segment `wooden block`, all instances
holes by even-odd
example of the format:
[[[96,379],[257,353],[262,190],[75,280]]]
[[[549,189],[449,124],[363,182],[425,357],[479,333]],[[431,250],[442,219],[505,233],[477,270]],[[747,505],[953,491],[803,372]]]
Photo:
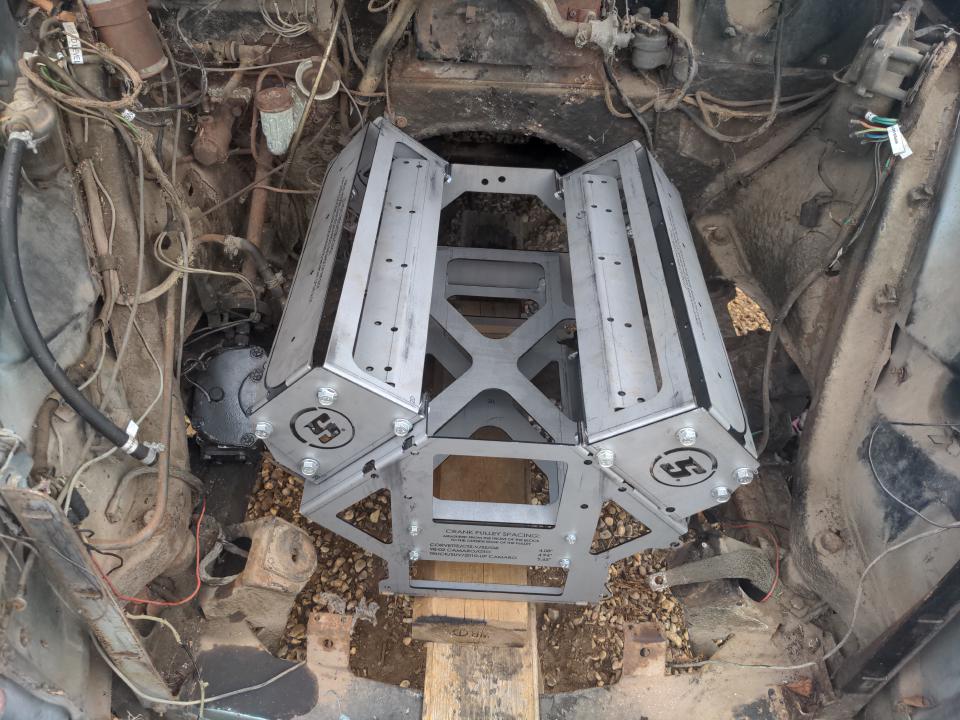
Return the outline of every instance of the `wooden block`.
[[[522,602],[439,597],[414,598],[412,636],[417,640],[443,642],[478,643],[519,646],[525,644],[528,625],[528,606]],[[437,469],[434,481],[434,493],[439,499],[526,503],[532,478],[527,461],[510,459],[471,457],[451,457]],[[419,577],[456,582],[475,582],[526,585],[526,566],[485,563],[435,562],[425,561],[418,564]],[[500,430],[486,429],[477,434],[485,439],[502,439]]]
[[[539,716],[539,671],[535,622],[530,621],[527,633],[527,642],[521,647],[502,647],[485,645],[432,643],[427,645],[426,670],[422,716],[424,720],[537,720]],[[532,606],[523,605],[532,614]]]
[[[413,603],[412,635],[416,640],[445,642],[481,643],[518,646],[525,644],[528,624],[528,603],[503,600],[486,600],[450,597],[417,597]],[[526,568],[521,566],[475,563],[426,562],[421,564],[422,576],[437,580],[513,584],[526,585]]]

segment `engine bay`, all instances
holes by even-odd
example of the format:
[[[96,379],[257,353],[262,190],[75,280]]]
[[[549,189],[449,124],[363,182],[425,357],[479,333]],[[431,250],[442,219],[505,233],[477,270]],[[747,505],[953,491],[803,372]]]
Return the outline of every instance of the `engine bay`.
[[[924,1],[478,0],[221,0],[29,0],[0,6],[0,287],[0,505],[3,587],[0,717],[499,718],[850,718],[884,720],[955,718],[959,708],[960,506],[957,422],[956,220],[960,158],[954,147],[960,90],[955,8]]]

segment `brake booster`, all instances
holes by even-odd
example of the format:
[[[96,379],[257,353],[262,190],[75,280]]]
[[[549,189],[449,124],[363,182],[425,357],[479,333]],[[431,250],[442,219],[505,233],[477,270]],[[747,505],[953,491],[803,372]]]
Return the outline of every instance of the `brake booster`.
[[[390,575],[380,583],[382,592],[562,602],[594,602],[606,596],[607,565],[644,549],[669,546],[687,531],[687,517],[729,499],[734,490],[757,476],[754,446],[678,193],[646,149],[633,142],[562,177],[553,170],[450,164],[381,118],[363,129],[330,165],[249,423],[279,463],[306,478],[301,513],[386,560]],[[534,195],[566,225],[569,253],[438,246],[441,211],[463,193]],[[478,465],[469,482],[500,486],[504,464],[481,465],[497,458],[536,468],[547,488],[540,503],[438,491],[437,473],[454,457],[461,468]],[[430,578],[415,569],[421,562],[501,564],[540,568],[525,585],[486,581],[482,573],[469,581]],[[390,492],[391,538],[376,537],[348,522],[348,507],[383,489]],[[604,504],[613,502],[636,520],[637,531],[598,548],[592,541]]]

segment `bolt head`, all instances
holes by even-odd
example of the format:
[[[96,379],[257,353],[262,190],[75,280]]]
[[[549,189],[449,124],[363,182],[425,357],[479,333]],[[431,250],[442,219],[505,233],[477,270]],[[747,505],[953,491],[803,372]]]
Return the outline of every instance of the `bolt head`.
[[[256,423],[255,427],[254,434],[257,439],[263,440],[269,437],[273,431],[273,425],[269,421],[261,420]]]
[[[830,56],[825,54],[821,54],[823,55],[818,56],[817,61],[818,65],[823,66],[828,65],[830,60]]]
[[[300,473],[306,477],[313,477],[317,475],[319,471],[319,462],[313,458],[304,458],[300,464]]]
[[[736,469],[733,473],[733,477],[739,485],[747,485],[757,478],[757,471],[752,468],[746,467],[742,467]]]
[[[731,499],[732,495],[731,491],[726,486],[719,486],[711,489],[711,496],[716,503],[726,503]]]
[[[317,392],[317,404],[324,407],[332,406],[336,401],[338,397],[338,393],[334,388],[328,387],[320,387]]]
[[[615,463],[616,457],[614,451],[609,449],[601,449],[596,454],[596,458],[598,465],[602,468],[611,468]]]
[[[577,534],[572,532],[565,535],[565,540],[568,544],[572,545],[576,543],[577,539]]]
[[[409,420],[400,418],[394,420],[392,425],[394,434],[399,437],[404,437],[412,431],[413,425]]]
[[[414,549],[409,552],[408,557],[410,562],[417,562],[420,558],[420,553],[418,549]]]
[[[409,535],[414,536],[419,535],[420,531],[419,524],[415,521],[410,523],[408,527],[408,531]]]
[[[562,558],[559,562],[559,567],[563,569],[569,569],[571,564],[570,559],[568,558]]]
[[[723,36],[727,38],[733,38],[737,36],[737,31],[735,27],[731,25],[724,28],[723,32]]]
[[[680,445],[687,447],[693,446],[696,442],[697,438],[697,434],[694,428],[687,426],[679,429],[676,433],[676,438]]]

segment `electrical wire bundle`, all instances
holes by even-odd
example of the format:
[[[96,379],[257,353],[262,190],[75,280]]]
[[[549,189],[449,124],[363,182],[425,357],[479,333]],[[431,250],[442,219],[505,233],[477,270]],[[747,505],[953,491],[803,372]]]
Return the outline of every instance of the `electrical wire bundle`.
[[[861,129],[855,130],[851,133],[850,137],[855,138],[859,138],[862,144],[877,142],[889,142],[890,139],[888,129],[892,127],[897,126],[899,121],[895,118],[879,116],[867,111],[863,119],[851,119],[850,124]]]

